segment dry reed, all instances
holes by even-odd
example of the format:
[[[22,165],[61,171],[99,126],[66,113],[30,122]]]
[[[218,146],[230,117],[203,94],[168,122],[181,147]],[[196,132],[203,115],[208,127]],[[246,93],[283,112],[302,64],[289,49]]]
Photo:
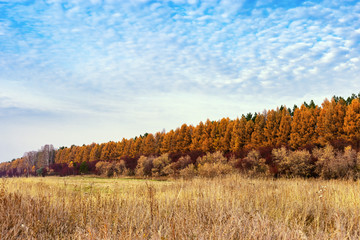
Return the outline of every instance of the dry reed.
[[[267,179],[251,179],[236,175],[210,179],[198,178],[190,180],[160,181],[79,177],[17,178],[0,180],[0,239],[360,239],[360,183],[351,181],[331,181],[292,179],[271,180]]]

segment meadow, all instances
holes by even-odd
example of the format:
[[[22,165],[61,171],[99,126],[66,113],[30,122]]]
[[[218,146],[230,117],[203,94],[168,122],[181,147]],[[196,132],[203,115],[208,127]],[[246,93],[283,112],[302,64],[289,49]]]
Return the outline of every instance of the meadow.
[[[221,177],[185,179],[161,181],[119,178],[73,177],[54,177],[4,178],[0,180],[0,239],[360,239],[360,182],[340,180],[298,179],[256,179],[234,174]]]

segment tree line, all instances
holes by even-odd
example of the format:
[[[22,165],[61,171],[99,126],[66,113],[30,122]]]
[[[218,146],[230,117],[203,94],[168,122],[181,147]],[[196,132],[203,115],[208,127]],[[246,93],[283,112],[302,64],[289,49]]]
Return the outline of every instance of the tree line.
[[[351,147],[352,151],[358,152],[360,148],[360,94],[346,98],[334,96],[331,100],[325,99],[319,107],[311,100],[309,104],[305,102],[299,107],[295,105],[292,109],[284,106],[270,110],[265,110],[261,113],[249,113],[233,120],[226,118],[215,121],[207,120],[195,126],[184,124],[180,127],[168,132],[146,133],[137,137],[126,139],[116,142],[112,141],[100,144],[95,143],[81,146],[62,147],[56,150],[50,145],[46,145],[39,151],[25,153],[23,157],[14,160],[10,162],[0,164],[0,175],[14,176],[32,174],[55,174],[66,175],[92,172],[97,173],[104,172],[100,165],[96,166],[97,162],[102,162],[110,169],[118,168],[122,170],[112,170],[113,173],[122,172],[125,168],[128,174],[136,174],[136,170],[144,157],[156,159],[167,154],[169,162],[162,165],[167,165],[178,162],[181,157],[190,157],[187,165],[194,164],[194,169],[198,170],[196,164],[200,158],[209,153],[221,152],[228,162],[232,159],[247,159],[249,153],[255,150],[261,155],[258,160],[265,159],[264,163],[270,172],[276,174],[280,172],[279,167],[284,161],[277,161],[273,149],[284,149],[290,153],[303,150],[309,151],[311,161],[315,164],[319,159],[318,155],[312,153],[314,149],[324,149],[330,145],[337,151],[344,153],[346,147]],[[246,168],[241,164],[234,164],[234,168]],[[313,172],[311,176],[320,176],[320,174]],[[253,161],[253,165],[258,163]]]

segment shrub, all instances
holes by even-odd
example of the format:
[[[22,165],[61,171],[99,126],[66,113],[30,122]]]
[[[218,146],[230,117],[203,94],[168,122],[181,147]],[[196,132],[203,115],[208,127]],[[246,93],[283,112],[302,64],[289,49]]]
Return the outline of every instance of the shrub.
[[[164,171],[164,168],[170,164],[171,160],[168,154],[164,154],[154,159],[153,161],[152,176],[163,176],[167,175],[168,171]]]
[[[198,172],[200,176],[207,177],[215,177],[217,173],[217,170],[215,166],[215,163],[207,163],[206,161],[206,163],[198,165]]]
[[[80,165],[79,167],[79,171],[81,174],[85,174],[88,173],[88,166],[87,162],[83,161]]]
[[[311,176],[314,168],[314,166],[311,162],[311,154],[306,149],[302,150],[290,151],[283,147],[279,149],[273,149],[272,153],[274,161],[278,168],[279,174],[292,177],[298,176],[299,177],[307,177]]]
[[[191,157],[188,155],[185,156],[181,157],[180,158],[176,163],[175,161],[174,165],[175,169],[179,170],[183,169],[188,166],[188,165],[192,163]]]
[[[345,148],[344,153],[335,150],[331,145],[327,145],[324,149],[314,149],[314,155],[318,160],[316,163],[316,171],[319,175],[321,177],[325,179],[338,178],[344,178],[355,177],[357,174],[357,158],[356,153],[350,146]]]
[[[96,170],[100,175],[104,176],[108,176],[109,177],[113,175],[113,170],[111,165],[113,165],[110,162],[100,161],[96,163],[95,168],[96,166]]]
[[[248,155],[243,159],[242,163],[242,167],[243,169],[248,171],[248,175],[249,174],[252,176],[256,175],[263,174],[267,175],[269,172],[269,168],[267,164],[266,166],[266,160],[263,158],[261,158],[260,152],[256,150],[253,150],[248,153]]]
[[[135,174],[134,170],[129,168],[125,168],[123,171],[123,176],[134,176]]]
[[[190,164],[192,163],[191,157],[187,155],[185,156],[180,157],[178,161],[172,163],[164,167],[163,171],[165,175],[171,176],[175,176],[179,174],[181,170],[185,168]]]
[[[313,174],[314,166],[311,161],[311,155],[309,151],[304,149],[305,150],[299,150],[291,152],[289,156],[289,161],[288,165],[290,168],[290,174],[293,176],[305,177],[309,177]]]
[[[118,161],[120,162],[114,162],[112,163],[113,171],[114,176],[119,176],[124,175],[125,170],[126,172],[126,168],[125,161],[123,160]]]
[[[238,158],[237,159],[235,155],[231,155],[229,160],[228,163],[228,164],[234,168],[241,168],[241,165],[242,159]]]
[[[343,155],[343,161],[346,166],[347,164],[347,173],[345,173],[347,178],[351,178],[351,177],[355,179],[358,178],[360,171],[360,161],[359,156],[360,158],[360,153],[357,154],[355,150],[350,146],[346,146],[348,147],[345,147]]]
[[[181,170],[180,171],[180,176],[184,178],[191,178],[197,175],[197,171],[194,164],[189,164],[187,167]]]
[[[212,153],[208,153],[204,156],[197,159],[198,167],[198,173],[200,176],[207,177],[214,177],[217,175],[223,175],[232,172],[233,168],[228,163],[227,158],[223,156],[223,155],[219,150],[218,152]]]
[[[206,163],[221,163],[226,164],[227,162],[227,160],[220,151],[218,151],[214,153],[208,153],[204,156],[197,159],[197,163],[200,165],[202,165]]]
[[[153,163],[154,157],[150,156],[150,157],[141,156],[138,160],[138,162],[135,170],[135,174],[138,176],[151,176],[152,174]]]
[[[36,172],[38,176],[40,176],[44,177],[47,173],[47,169],[43,167],[42,167],[38,169],[37,168]]]
[[[231,173],[233,170],[233,169],[230,165],[221,163],[205,163],[203,164],[198,166],[198,172],[199,176],[208,177],[214,177],[219,175],[223,175]]]

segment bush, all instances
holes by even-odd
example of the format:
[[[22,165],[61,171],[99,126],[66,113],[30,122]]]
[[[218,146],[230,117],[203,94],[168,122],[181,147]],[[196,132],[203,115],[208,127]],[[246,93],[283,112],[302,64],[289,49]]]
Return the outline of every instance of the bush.
[[[181,170],[180,171],[180,176],[184,178],[191,178],[197,175],[197,171],[194,164],[189,164],[187,167]]]
[[[311,176],[314,168],[314,166],[311,162],[311,154],[306,150],[290,151],[283,147],[279,149],[273,149],[272,153],[275,165],[277,165],[279,174],[291,177],[307,177]]]
[[[125,168],[123,172],[123,176],[134,176],[135,174],[134,170],[129,168]]]
[[[198,172],[199,176],[207,177],[211,177],[211,178],[216,176],[228,174],[232,172],[233,172],[233,169],[230,165],[221,163],[205,163],[203,164],[198,166]]]
[[[126,167],[125,162],[124,160],[120,160],[119,162],[113,162],[112,164],[113,170],[113,174],[114,176],[118,176],[125,175],[126,169],[127,171]]]
[[[110,177],[113,175],[113,170],[111,165],[113,165],[110,162],[100,161],[98,162],[97,162],[95,166],[96,168],[96,170],[100,175]]]
[[[88,163],[84,161],[80,164],[79,168],[79,172],[82,174],[84,174],[88,173],[89,167],[88,168]]]
[[[248,172],[251,176],[260,175],[267,175],[269,172],[269,168],[267,164],[266,166],[266,160],[263,158],[261,158],[260,152],[256,150],[253,150],[248,153],[248,155],[243,159],[242,164],[242,168]]]
[[[360,171],[359,173],[360,167],[360,162],[358,158],[360,155],[356,153],[356,151],[351,148],[353,147],[349,146],[344,149],[343,158],[344,163],[346,164],[348,169],[346,175],[347,178],[354,178],[354,179],[358,178]]]
[[[36,174],[39,176],[45,177],[45,176],[47,173],[47,169],[43,167],[40,168],[36,170]]]
[[[356,153],[350,146],[345,148],[344,153],[341,152],[334,149],[331,145],[327,145],[324,149],[314,149],[314,155],[318,160],[316,163],[316,171],[319,175],[321,177],[325,179],[338,178],[345,178],[356,177],[358,174],[357,168],[358,166],[358,162],[357,158]]]
[[[200,176],[207,177],[214,177],[218,175],[222,175],[230,173],[233,169],[231,165],[228,164],[227,158],[223,156],[223,155],[219,150],[218,152],[212,153],[208,153],[204,156],[197,159],[198,167],[197,166],[198,173]]]
[[[120,162],[109,162],[101,161],[97,162],[95,166],[96,170],[100,175],[109,177],[125,175],[125,176],[129,176],[131,173],[131,171],[130,170],[126,168],[124,159],[119,161]]]
[[[178,161],[172,163],[164,167],[163,171],[165,175],[172,176],[174,176],[179,175],[180,171],[181,170],[185,168],[190,164],[192,163],[190,156],[186,155],[187,156],[180,157]]]
[[[214,153],[208,153],[204,156],[197,159],[197,164],[202,165],[206,163],[221,163],[226,164],[227,162],[227,157],[226,159],[220,151],[218,151]]]
[[[141,156],[138,160],[138,162],[135,171],[136,176],[151,176],[152,174],[153,163],[154,157],[150,156],[150,157]]]
[[[169,159],[169,155],[168,154],[164,154],[154,159],[153,161],[152,176],[158,177],[159,176],[164,176],[168,175],[168,171],[164,171],[166,166],[170,165],[171,159]]]

